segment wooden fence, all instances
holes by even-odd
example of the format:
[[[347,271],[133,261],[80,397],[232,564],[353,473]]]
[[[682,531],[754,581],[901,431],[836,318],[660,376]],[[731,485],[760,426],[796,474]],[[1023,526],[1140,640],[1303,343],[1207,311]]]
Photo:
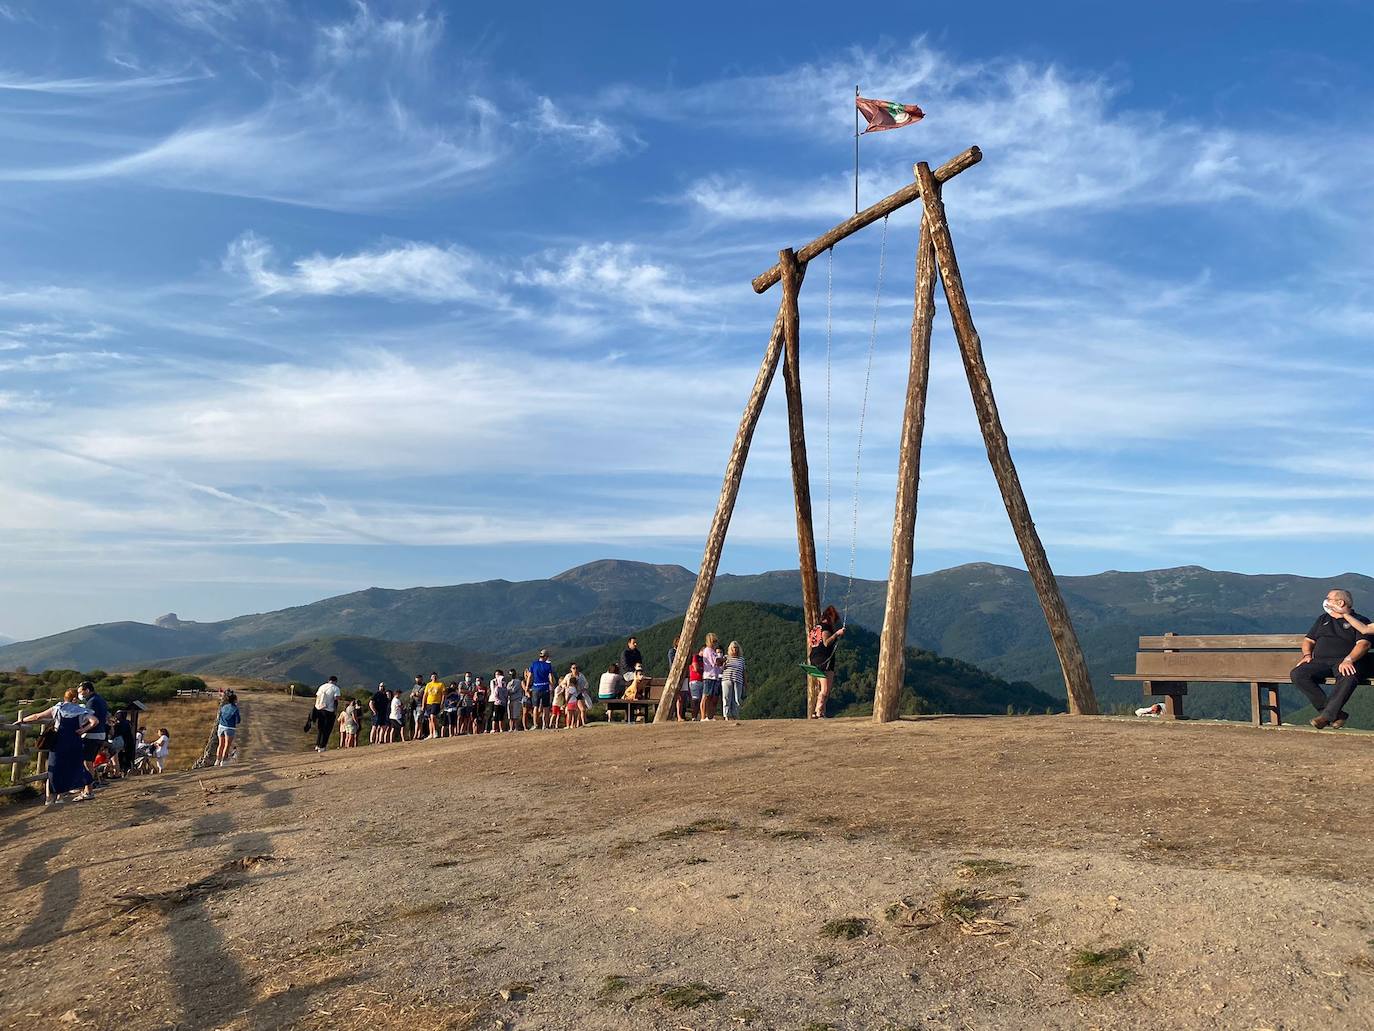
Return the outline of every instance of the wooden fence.
[[[16,723],[0,724],[0,729],[13,730],[15,734],[13,753],[9,756],[0,756],[0,764],[10,764],[11,770],[8,786],[0,787],[0,795],[10,795],[23,792],[29,785],[47,780],[48,750],[25,752],[28,736],[34,735],[34,745],[43,728],[51,724],[50,720],[27,723],[17,722],[23,719],[25,713],[22,708],[16,712]],[[24,769],[31,764],[36,772],[26,774]]]

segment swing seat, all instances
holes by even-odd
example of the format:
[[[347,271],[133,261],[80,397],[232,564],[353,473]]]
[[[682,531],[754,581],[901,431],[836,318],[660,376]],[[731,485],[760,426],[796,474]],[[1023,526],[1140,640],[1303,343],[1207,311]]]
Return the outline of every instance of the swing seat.
[[[810,676],[819,679],[826,679],[827,673],[813,665],[806,663],[800,663],[799,666]]]

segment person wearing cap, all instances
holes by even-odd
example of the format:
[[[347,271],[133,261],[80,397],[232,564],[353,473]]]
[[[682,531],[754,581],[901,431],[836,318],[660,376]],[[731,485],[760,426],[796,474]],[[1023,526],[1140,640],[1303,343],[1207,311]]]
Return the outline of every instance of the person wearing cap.
[[[554,668],[550,660],[547,648],[539,650],[538,658],[527,668],[525,675],[525,685],[534,709],[534,722],[538,729],[551,729],[552,699]]]
[[[107,703],[96,691],[92,682],[88,680],[80,683],[79,694],[80,703],[90,709],[97,721],[97,726],[82,735],[83,747],[83,757],[86,768],[95,783],[95,761],[105,744],[107,737],[109,721],[109,711]]]

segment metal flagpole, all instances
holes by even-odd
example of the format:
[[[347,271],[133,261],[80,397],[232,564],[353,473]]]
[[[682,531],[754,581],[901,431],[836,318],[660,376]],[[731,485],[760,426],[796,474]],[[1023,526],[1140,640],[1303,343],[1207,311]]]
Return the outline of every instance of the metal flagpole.
[[[860,88],[856,83],[855,92],[855,117],[854,140],[854,197],[855,213],[859,213],[859,110],[857,102],[860,95]]]

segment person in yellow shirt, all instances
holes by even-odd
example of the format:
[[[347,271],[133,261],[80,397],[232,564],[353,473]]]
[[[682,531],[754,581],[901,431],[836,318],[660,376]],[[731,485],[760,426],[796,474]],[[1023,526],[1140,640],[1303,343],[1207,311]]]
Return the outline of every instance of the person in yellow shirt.
[[[423,712],[428,721],[429,735],[432,739],[438,737],[441,706],[445,691],[443,682],[438,678],[437,673],[432,672],[430,681],[425,685],[423,699],[424,708]]]

